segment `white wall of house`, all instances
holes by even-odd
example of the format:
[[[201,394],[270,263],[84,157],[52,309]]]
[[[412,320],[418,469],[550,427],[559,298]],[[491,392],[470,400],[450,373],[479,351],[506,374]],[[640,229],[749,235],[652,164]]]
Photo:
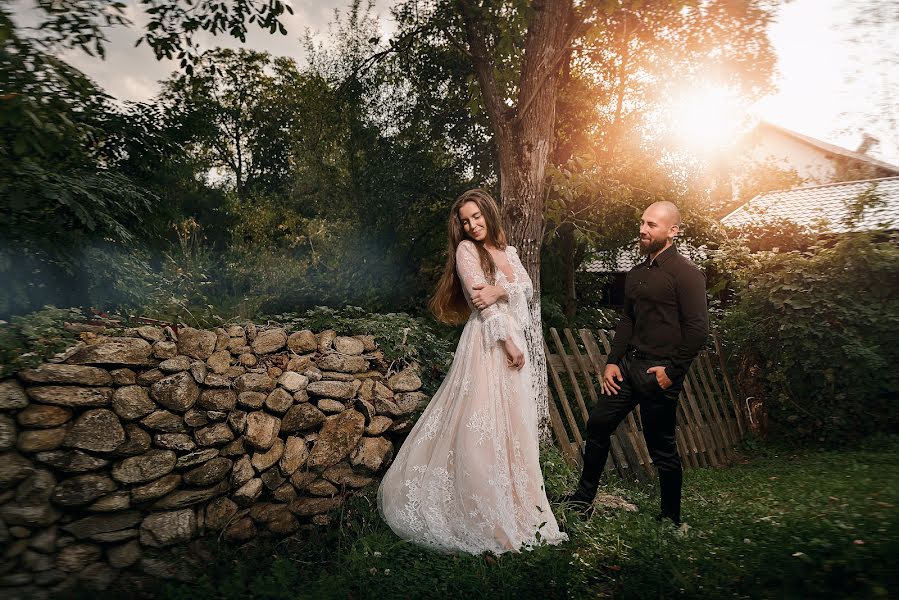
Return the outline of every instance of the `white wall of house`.
[[[748,163],[760,163],[770,161],[779,166],[789,169],[795,169],[799,176],[808,180],[807,185],[822,184],[831,182],[835,176],[836,166],[832,158],[823,149],[815,148],[793,137],[772,129],[766,129],[763,135],[757,136],[757,143],[753,145],[749,152]]]

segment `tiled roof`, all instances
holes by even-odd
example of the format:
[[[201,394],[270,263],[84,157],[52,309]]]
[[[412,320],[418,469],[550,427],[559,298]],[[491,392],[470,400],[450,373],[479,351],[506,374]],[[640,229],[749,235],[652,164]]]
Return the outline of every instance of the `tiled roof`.
[[[889,229],[899,229],[899,176],[879,179],[865,180],[796,188],[791,190],[768,192],[757,196],[722,219],[722,224],[732,228],[778,220],[789,220],[803,227],[809,227],[832,233]],[[847,227],[844,221],[849,215],[850,208],[859,198],[867,196],[871,201],[853,227]]]
[[[635,246],[620,249],[616,251],[597,252],[587,261],[582,266],[580,270],[587,272],[598,273],[606,273],[627,272],[642,260],[645,260]]]
[[[806,144],[834,155],[843,157],[850,160],[867,164],[880,169],[881,173],[872,173],[879,175],[899,175],[899,166],[893,165],[884,161],[879,160],[866,154],[854,151],[826,142],[817,139],[768,122],[763,121],[758,125],[777,131],[794,138]]]
[[[620,273],[629,271],[635,266],[647,258],[639,252],[638,246],[635,242],[632,246],[624,247],[614,251],[597,252],[581,266],[581,271],[596,273]],[[679,251],[697,264],[706,260],[707,256],[705,245],[697,249],[683,242],[676,245]]]

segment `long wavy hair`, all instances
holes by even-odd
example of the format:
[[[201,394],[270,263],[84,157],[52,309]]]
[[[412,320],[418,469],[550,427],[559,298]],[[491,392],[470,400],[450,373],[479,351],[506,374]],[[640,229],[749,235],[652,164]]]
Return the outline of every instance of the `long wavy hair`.
[[[507,237],[503,228],[498,207],[491,195],[483,189],[476,188],[467,191],[458,197],[451,208],[448,224],[448,248],[446,265],[429,306],[436,319],[447,324],[460,324],[466,321],[470,312],[456,268],[456,251],[460,243],[468,237],[464,229],[459,213],[462,206],[469,202],[474,202],[478,207],[485,220],[487,233],[484,243],[468,238],[474,243],[479,255],[482,268],[488,281],[492,284],[495,279],[496,265],[483,244],[487,243],[501,250],[507,246]]]

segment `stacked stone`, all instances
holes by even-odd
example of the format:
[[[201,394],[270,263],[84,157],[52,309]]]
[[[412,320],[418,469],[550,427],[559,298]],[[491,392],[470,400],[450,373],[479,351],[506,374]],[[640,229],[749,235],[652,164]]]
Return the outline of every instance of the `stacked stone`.
[[[282,328],[259,330],[252,324],[207,330],[140,327],[117,337],[99,335],[33,369],[24,370],[0,384],[0,592],[6,598],[42,598],[81,583],[102,590],[126,576],[172,576],[178,565],[166,564],[153,549],[176,547],[212,531],[237,544],[261,534],[283,536],[307,526],[327,525],[347,493],[373,483],[393,458],[393,435],[409,431],[413,413],[427,400],[418,377],[410,369],[388,376],[388,367],[372,336],[339,337],[333,331],[288,333]]]

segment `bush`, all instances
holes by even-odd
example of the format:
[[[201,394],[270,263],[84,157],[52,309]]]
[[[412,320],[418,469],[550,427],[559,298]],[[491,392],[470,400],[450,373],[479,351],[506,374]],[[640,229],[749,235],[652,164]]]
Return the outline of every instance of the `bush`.
[[[576,277],[576,290],[577,308],[573,319],[568,319],[565,314],[564,306],[565,300],[564,293],[558,286],[551,283],[547,286],[548,277],[544,276],[544,289],[541,297],[542,323],[545,332],[554,327],[559,330],[566,328],[578,329],[585,328],[593,330],[600,329],[614,329],[620,316],[618,311],[608,306],[609,300],[607,296],[611,280],[610,275],[585,272],[577,272]],[[544,264],[542,268],[546,273],[554,268],[551,264]]]
[[[81,267],[87,291],[86,300],[90,306],[125,316],[136,315],[172,322],[183,323],[202,328],[218,326],[224,321],[218,313],[231,314],[233,307],[225,302],[213,304],[211,296],[216,280],[213,270],[216,264],[210,252],[203,249],[188,252],[174,251],[154,258],[147,252],[116,247],[94,247],[85,252]]]
[[[84,316],[77,309],[60,309],[48,306],[41,310],[25,316],[13,317],[10,323],[0,321],[0,378],[6,377],[19,370],[36,366],[46,359],[64,350],[74,342],[77,337],[77,333],[65,327],[67,322],[84,321]]]
[[[255,319],[275,313],[303,311],[321,305],[337,306],[360,305],[371,311],[417,308],[423,296],[421,283],[403,261],[369,237],[344,223],[305,219],[283,221],[263,207],[240,223],[234,234],[234,242],[225,248],[217,248],[194,219],[187,219],[174,226],[175,240],[164,252],[109,243],[93,245],[82,252],[76,275],[85,292],[71,299],[73,304],[84,304],[125,314],[134,314],[201,327],[221,324],[220,316],[235,319]]]
[[[751,254],[745,247],[726,248],[717,259],[719,270],[734,274],[735,300],[723,319],[723,328],[732,353],[737,352],[744,364],[756,365],[770,415],[772,431],[787,439],[841,444],[875,431],[888,431],[896,429],[897,417],[893,407],[899,388],[899,255],[897,236],[843,235],[830,245],[820,244],[804,252],[762,252]]]

